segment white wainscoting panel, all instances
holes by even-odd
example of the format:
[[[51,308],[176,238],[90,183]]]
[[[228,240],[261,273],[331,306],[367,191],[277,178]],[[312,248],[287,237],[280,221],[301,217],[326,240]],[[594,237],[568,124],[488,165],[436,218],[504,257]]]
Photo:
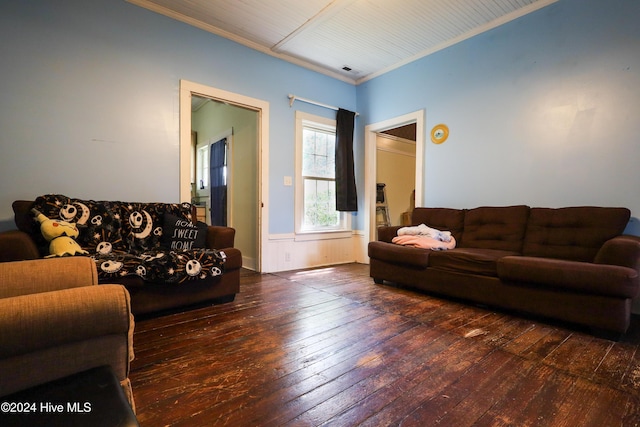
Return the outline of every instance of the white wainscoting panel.
[[[289,234],[269,235],[268,247],[262,270],[266,273],[324,266],[328,265],[358,262],[362,259],[362,237],[352,233],[349,237],[335,238],[326,238],[315,240],[295,240],[295,234]]]

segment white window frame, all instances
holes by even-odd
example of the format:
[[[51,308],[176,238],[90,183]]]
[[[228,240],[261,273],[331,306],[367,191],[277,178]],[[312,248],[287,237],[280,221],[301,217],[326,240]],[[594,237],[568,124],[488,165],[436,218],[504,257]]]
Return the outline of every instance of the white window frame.
[[[196,159],[195,173],[196,175],[196,192],[199,197],[209,197],[209,142],[197,144],[195,153]]]
[[[309,126],[335,132],[336,128],[336,120],[331,119],[306,113],[300,111],[296,111],[295,122],[295,219],[295,228],[296,240],[308,240],[328,238],[342,238],[351,237],[351,215],[347,212],[340,212],[340,219],[339,224],[336,228],[306,229],[303,228],[304,198],[304,181],[302,176],[303,128]]]

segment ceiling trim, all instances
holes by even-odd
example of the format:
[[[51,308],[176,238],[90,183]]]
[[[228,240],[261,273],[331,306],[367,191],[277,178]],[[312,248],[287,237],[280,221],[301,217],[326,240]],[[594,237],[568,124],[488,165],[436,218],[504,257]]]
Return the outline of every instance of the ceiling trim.
[[[216,27],[202,22],[146,0],[126,0],[127,2],[143,8],[182,22],[192,26],[219,36],[263,53],[308,69],[351,84],[356,84],[356,80],[330,70],[307,61],[302,60],[296,57],[276,52],[259,44],[252,41]]]
[[[283,47],[304,32],[315,27],[350,5],[357,0],[335,0],[288,35],[273,46],[267,47],[255,42],[222,29],[177,12],[157,4],[150,0],[125,0],[129,3],[176,20],[197,28],[203,30],[257,51],[350,84],[357,85],[373,79],[427,56],[502,25],[557,2],[558,0],[539,0],[500,17],[477,28],[434,47],[428,49],[392,65],[357,79],[331,70],[316,63],[291,55],[282,52]]]

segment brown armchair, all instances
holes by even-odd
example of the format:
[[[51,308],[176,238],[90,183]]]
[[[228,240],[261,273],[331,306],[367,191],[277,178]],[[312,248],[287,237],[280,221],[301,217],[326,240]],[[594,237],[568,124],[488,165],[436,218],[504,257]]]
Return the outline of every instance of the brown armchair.
[[[98,366],[110,365],[118,378],[132,407],[135,408],[129,377],[130,362],[133,358],[133,338],[134,322],[130,306],[130,296],[122,285],[98,285],[96,264],[86,256],[57,258],[0,263],[0,397]]]

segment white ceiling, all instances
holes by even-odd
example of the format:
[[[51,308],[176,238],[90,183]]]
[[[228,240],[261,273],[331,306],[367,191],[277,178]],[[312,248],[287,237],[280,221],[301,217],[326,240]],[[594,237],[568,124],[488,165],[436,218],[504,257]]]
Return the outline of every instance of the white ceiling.
[[[129,2],[200,28],[268,54],[352,83],[360,83],[546,6],[559,0],[127,0]]]

